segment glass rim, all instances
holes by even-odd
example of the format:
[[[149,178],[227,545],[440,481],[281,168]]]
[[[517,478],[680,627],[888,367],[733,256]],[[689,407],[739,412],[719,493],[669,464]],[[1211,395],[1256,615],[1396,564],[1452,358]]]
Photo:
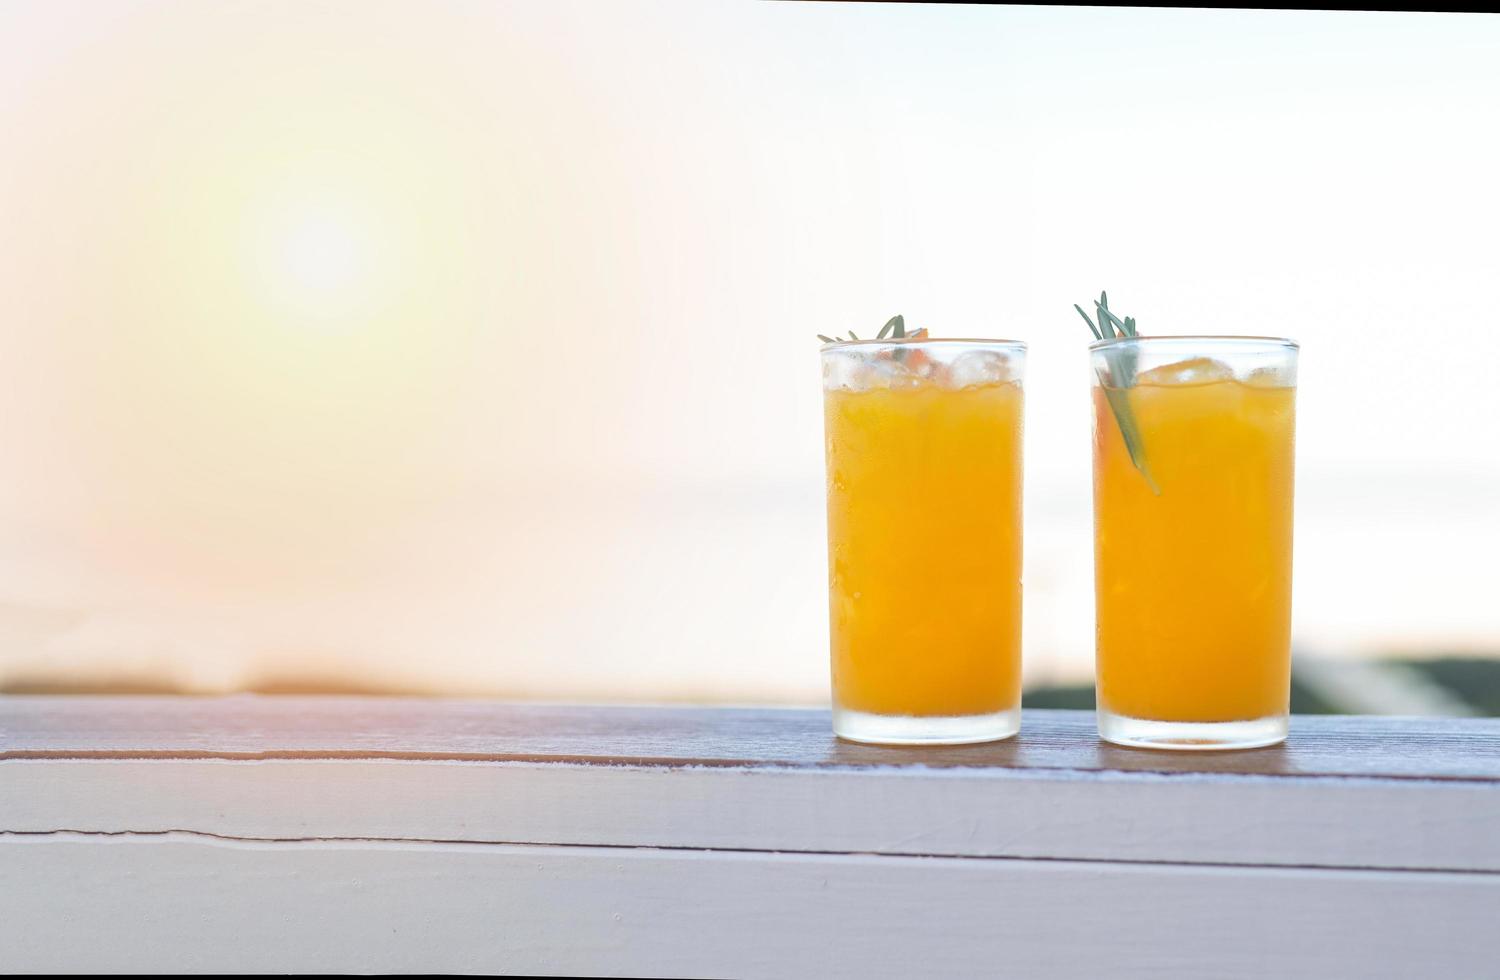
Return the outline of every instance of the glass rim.
[[[945,337],[917,339],[898,338],[842,340],[822,345],[820,352],[852,348],[869,347],[917,348],[949,345],[999,347],[1025,352],[1028,348],[1024,341],[1005,339],[981,338],[952,338]]]
[[[1119,336],[1097,340],[1089,344],[1088,350],[1092,351],[1130,344],[1150,344],[1157,342],[1185,341],[1211,344],[1220,343],[1236,343],[1263,349],[1276,349],[1299,351],[1301,346],[1291,338],[1253,335],[1190,335]]]

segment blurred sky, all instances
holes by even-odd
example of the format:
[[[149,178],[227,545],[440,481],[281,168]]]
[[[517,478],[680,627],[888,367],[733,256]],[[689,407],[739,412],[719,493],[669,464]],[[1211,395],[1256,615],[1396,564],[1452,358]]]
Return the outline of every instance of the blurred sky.
[[[194,689],[227,690],[283,673],[434,691],[590,698],[818,701],[827,691],[820,392],[815,334],[874,329],[896,311],[937,334],[1015,337],[1029,342],[1026,659],[1032,681],[1086,677],[1092,660],[1086,330],[1070,307],[1103,289],[1148,332],[1285,334],[1302,342],[1295,628],[1299,645],[1333,655],[1500,650],[1495,564],[1500,540],[1495,334],[1500,256],[1500,18],[1460,15],[769,3],[101,3],[5,0],[0,23],[0,677],[164,675]]]

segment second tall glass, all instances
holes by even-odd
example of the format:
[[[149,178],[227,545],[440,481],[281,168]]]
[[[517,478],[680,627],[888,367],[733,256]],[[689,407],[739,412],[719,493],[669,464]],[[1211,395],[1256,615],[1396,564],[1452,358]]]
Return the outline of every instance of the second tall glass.
[[[1246,748],[1280,742],[1287,734],[1289,698],[1295,395],[1298,346],[1288,340],[1246,337],[1120,337],[1091,345],[1094,374],[1094,481],[1097,691],[1101,738],[1124,745],[1187,749]]]
[[[1024,344],[1009,341],[901,340],[836,342],[823,349],[828,510],[829,588],[834,730],[842,738],[879,743],[953,743],[987,741],[1014,735],[1020,723],[1022,437]]]

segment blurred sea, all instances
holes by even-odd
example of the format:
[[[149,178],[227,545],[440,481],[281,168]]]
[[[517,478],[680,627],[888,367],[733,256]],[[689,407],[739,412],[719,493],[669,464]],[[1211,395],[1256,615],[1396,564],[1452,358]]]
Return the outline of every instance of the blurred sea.
[[[266,543],[280,563],[213,567],[214,575],[136,577],[118,556],[97,555],[84,542],[17,537],[0,545],[0,685],[14,689],[357,690],[589,700],[819,703],[827,696],[822,496],[819,484],[704,482],[695,485],[519,488],[374,529],[299,551],[297,540]],[[1500,604],[1493,601],[1492,557],[1500,544],[1499,489],[1483,481],[1397,481],[1321,474],[1302,482],[1297,511],[1295,647],[1320,661],[1500,656]],[[1028,488],[1025,651],[1028,688],[1087,685],[1092,670],[1091,549],[1087,488],[1032,486]]]

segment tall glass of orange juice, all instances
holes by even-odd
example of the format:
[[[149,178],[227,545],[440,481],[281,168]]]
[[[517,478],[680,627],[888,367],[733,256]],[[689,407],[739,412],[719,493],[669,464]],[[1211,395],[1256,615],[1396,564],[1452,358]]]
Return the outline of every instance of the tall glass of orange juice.
[[[1295,397],[1298,346],[1289,340],[1246,337],[1118,337],[1093,343],[1094,475],[1097,689],[1100,735],[1109,742],[1142,747],[1190,749],[1246,748],[1279,743],[1287,734],[1289,700]]]
[[[861,742],[951,744],[1002,739],[1019,730],[1022,536],[1023,344],[1013,341],[908,339],[833,343],[823,348],[833,722],[836,735]]]

